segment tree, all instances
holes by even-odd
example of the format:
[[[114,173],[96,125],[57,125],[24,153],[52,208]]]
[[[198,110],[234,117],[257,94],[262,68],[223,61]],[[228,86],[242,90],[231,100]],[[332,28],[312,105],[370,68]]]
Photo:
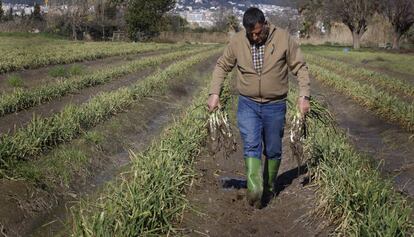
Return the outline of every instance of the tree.
[[[296,34],[299,30],[299,18],[295,12],[293,11],[284,11],[284,12],[276,14],[271,14],[267,16],[268,20],[279,27],[285,28],[287,30],[292,34]]]
[[[240,26],[238,18],[234,15],[233,15],[231,11],[225,10],[221,8],[221,9],[216,12],[213,16],[214,21],[213,30],[212,28],[213,31],[224,32],[228,32],[229,30],[233,30],[238,33]]]
[[[105,0],[100,0],[96,1],[96,16],[97,20],[100,24],[102,29],[102,39],[105,39],[105,21],[106,17],[105,17],[106,12],[105,11],[108,4],[107,3]]]
[[[127,0],[127,7],[126,20],[128,27],[128,33],[131,39],[140,40],[152,37],[158,34],[161,26],[159,19],[162,19],[165,13],[172,9],[175,5],[175,0],[150,0],[152,1],[144,0]]]
[[[296,2],[296,6],[298,11],[301,16],[302,24],[301,28],[299,29],[301,38],[309,38],[311,33],[316,29],[315,25],[319,22],[323,22],[325,27],[329,30],[330,24],[331,19],[330,19],[329,15],[325,14],[324,4],[325,0],[300,0]],[[294,25],[290,22],[283,19],[279,19],[283,16],[270,16],[274,18],[270,20],[281,20],[281,26],[291,29]]]
[[[227,23],[228,29],[233,31],[236,32],[240,31],[240,24],[238,18],[234,15],[229,15],[227,18]]]
[[[363,34],[367,31],[368,27],[368,23],[377,9],[376,0],[325,0],[324,4],[326,12],[332,19],[336,19],[341,21],[349,28],[352,33],[353,41],[353,45],[354,49],[360,49],[360,40]]]
[[[14,8],[10,7],[8,12],[7,19],[8,20],[13,20],[14,18],[14,14],[13,9]]]
[[[393,27],[394,32],[393,37],[393,49],[399,49],[400,45],[399,43],[402,36],[409,31],[410,27],[414,24],[414,0],[382,0],[380,4],[380,12],[388,18]]]
[[[78,29],[81,28],[83,24],[88,16],[88,12],[89,6],[88,1],[80,0],[71,0],[70,3],[68,12],[70,21],[71,21],[72,35],[72,39],[77,41],[78,37]]]
[[[167,31],[178,32],[184,32],[187,28],[189,24],[187,20],[179,15],[168,14],[164,17],[163,22],[164,20],[163,30]]]
[[[2,1],[0,0],[0,20],[1,22],[4,17],[4,11],[2,7],[3,5],[2,6]]]
[[[39,4],[35,4],[33,14],[32,12],[32,17],[37,20],[42,20],[41,9]]]

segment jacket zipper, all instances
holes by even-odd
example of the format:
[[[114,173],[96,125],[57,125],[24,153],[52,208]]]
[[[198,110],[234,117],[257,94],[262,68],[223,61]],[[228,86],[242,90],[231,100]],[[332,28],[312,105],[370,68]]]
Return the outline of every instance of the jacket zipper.
[[[261,93],[261,74],[259,74],[259,93],[260,101],[262,104],[263,100]]]

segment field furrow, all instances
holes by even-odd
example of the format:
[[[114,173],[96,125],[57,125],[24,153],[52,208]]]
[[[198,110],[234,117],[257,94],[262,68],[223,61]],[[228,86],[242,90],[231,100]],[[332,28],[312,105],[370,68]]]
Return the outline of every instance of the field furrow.
[[[322,67],[336,73],[344,77],[347,81],[352,80],[357,80],[365,84],[371,84],[375,85],[389,93],[391,93],[397,96],[405,96],[407,100],[414,101],[414,87],[404,81],[394,77],[392,77],[360,67],[355,66],[339,61],[325,58],[321,56],[316,56],[311,54],[307,54],[306,59],[310,64],[314,64],[318,66]]]
[[[399,123],[410,132],[414,131],[414,104],[402,101],[386,92],[380,91],[373,86],[372,85],[362,84],[357,81],[347,80],[341,76],[331,71],[316,65],[310,65],[310,71],[315,77],[317,79],[321,81],[325,84],[333,87],[338,91],[352,98],[357,102],[364,106],[365,106],[374,111],[380,116],[386,119]]]
[[[177,51],[183,48],[183,50],[193,46],[187,45],[182,45],[182,47],[171,49],[173,50],[166,50],[150,51],[141,53],[124,55],[112,56],[88,61],[76,62],[67,64],[51,65],[33,69],[27,69],[8,73],[0,74],[0,95],[11,93],[17,89],[30,90],[41,87],[46,84],[53,84],[63,80],[71,80],[87,74],[93,73],[106,68],[118,66],[140,59],[153,56],[154,57],[164,54]]]
[[[193,159],[199,153],[201,146],[207,135],[205,124],[207,112],[204,106],[207,90],[205,89],[196,99],[179,120],[166,129],[159,139],[155,142],[144,152],[137,154],[131,154],[132,165],[128,172],[123,173],[115,183],[104,190],[98,202],[91,200],[83,202],[74,211],[74,235],[93,236],[127,236],[156,235],[169,232],[173,227],[172,222],[180,216],[187,203],[184,193],[188,183],[193,177]]]
[[[55,40],[47,42],[38,42],[37,39],[21,39],[21,46],[16,48],[16,38],[4,36],[1,36],[0,49],[2,53],[0,57],[0,73],[32,68],[36,68],[48,65],[57,64],[63,64],[83,61],[88,60],[93,60],[110,56],[133,54],[161,50],[171,50],[183,46],[179,44],[138,43],[123,43],[101,42],[72,42],[64,40]]]
[[[348,47],[346,52],[344,47],[316,46],[304,46],[302,48],[305,53],[311,53],[316,56],[325,57],[331,59],[339,60],[346,63],[350,63],[360,67],[369,67],[373,69],[378,70],[389,72],[391,74],[397,73],[398,74],[410,75],[414,75],[414,69],[412,66],[414,63],[413,55],[409,53],[396,53],[392,52],[378,51],[374,49],[366,48],[359,50],[354,50]]]
[[[189,48],[187,49],[182,49],[178,52],[174,52],[158,56],[136,60],[124,65],[112,67],[100,70],[96,72],[75,78],[71,80],[65,80],[57,83],[44,85],[44,86],[30,90],[17,89],[12,93],[0,96],[0,116],[2,116],[38,105],[66,95],[70,93],[75,93],[82,89],[103,84],[121,77],[125,75],[137,72],[149,68],[158,66],[164,63],[174,61],[186,56],[191,55],[207,49],[201,48],[193,49]]]
[[[178,62],[134,85],[111,92],[100,94],[87,103],[80,106],[75,106],[69,105],[61,112],[49,118],[34,118],[27,127],[17,130],[15,134],[11,135],[3,135],[0,139],[0,168],[4,170],[10,169],[16,162],[30,158],[64,141],[68,141],[74,138],[81,132],[107,119],[111,116],[124,110],[133,102],[155,93],[160,93],[166,90],[167,85],[166,81],[172,78],[189,73],[187,68],[202,61],[218,52],[217,49],[197,54],[188,59]]]

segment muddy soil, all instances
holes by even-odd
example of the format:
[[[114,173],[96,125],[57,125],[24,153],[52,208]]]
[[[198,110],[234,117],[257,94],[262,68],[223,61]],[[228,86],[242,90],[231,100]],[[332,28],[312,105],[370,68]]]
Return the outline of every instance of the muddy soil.
[[[0,94],[11,92],[15,89],[7,83],[7,78],[11,75],[17,75],[23,80],[23,89],[30,89],[38,87],[48,83],[55,83],[60,78],[54,78],[49,75],[49,71],[53,68],[57,67],[57,65],[53,65],[35,69],[30,69],[14,72],[4,74],[0,74]],[[114,56],[95,60],[91,61],[80,62],[68,64],[59,65],[67,69],[74,65],[79,66],[83,69],[81,74],[83,74],[101,69],[111,66],[111,67],[121,65],[137,59],[158,55],[159,55],[168,51],[162,50],[163,51],[148,52],[137,54],[128,55],[120,56]]]
[[[145,78],[157,70],[166,68],[173,63],[164,63],[158,67],[150,68],[118,78],[115,78],[107,83],[83,89],[75,94],[71,94],[61,97],[49,102],[29,109],[6,115],[0,118],[0,133],[13,133],[15,129],[21,128],[27,125],[32,120],[34,116],[48,117],[59,112],[69,104],[78,105],[85,103],[98,94],[104,92],[108,92],[116,90],[122,87],[125,87],[133,84]]]
[[[0,233],[4,232],[8,236],[70,236],[70,227],[66,227],[68,215],[70,216],[69,209],[79,198],[88,195],[95,195],[108,182],[114,179],[119,173],[128,168],[129,158],[129,150],[136,152],[144,151],[152,139],[157,137],[165,126],[173,120],[174,116],[183,108],[191,103],[191,99],[200,86],[200,81],[194,80],[211,72],[217,57],[216,56],[190,69],[194,72],[186,77],[176,81],[171,85],[169,93],[165,96],[148,98],[134,105],[125,113],[119,114],[114,118],[95,128],[94,131],[105,132],[106,138],[99,150],[90,148],[94,155],[90,158],[87,177],[76,179],[71,184],[69,188],[62,187],[48,188],[48,192],[24,181],[4,180],[0,184],[0,190],[9,190],[0,194]],[[79,178],[86,174],[78,174]],[[40,206],[36,210],[38,202]]]
[[[325,101],[329,109],[333,114],[340,127],[346,131],[354,145],[358,150],[369,155],[380,164],[380,168],[384,175],[392,179],[397,190],[414,198],[414,140],[409,137],[413,135],[397,125],[384,120],[380,118],[373,112],[359,105],[350,99],[324,86],[318,81],[313,78],[311,82],[313,94],[320,100]]]
[[[182,223],[178,229],[180,235],[187,236],[227,236],[231,237],[240,236],[328,236],[332,229],[327,221],[314,215],[316,200],[315,188],[308,184],[308,177],[304,165],[298,174],[297,161],[292,157],[288,142],[288,128],[286,128],[283,149],[283,159],[277,180],[277,196],[272,199],[268,205],[261,209],[256,209],[248,205],[245,196],[246,191],[245,170],[240,138],[237,129],[233,132],[238,136],[238,150],[227,159],[222,153],[212,156],[206,151],[196,160],[196,168],[198,176],[193,184],[187,197],[190,201],[191,209],[185,212]]]

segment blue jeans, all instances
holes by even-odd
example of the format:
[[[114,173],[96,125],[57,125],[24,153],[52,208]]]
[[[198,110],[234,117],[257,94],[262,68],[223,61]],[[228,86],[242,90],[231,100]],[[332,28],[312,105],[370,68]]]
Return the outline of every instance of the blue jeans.
[[[282,151],[282,139],[284,131],[286,108],[286,101],[281,101],[266,103],[262,104],[254,101],[245,96],[239,95],[237,116],[238,124],[243,143],[244,158],[253,157],[261,159],[262,154],[262,150],[267,159],[281,159]]]

